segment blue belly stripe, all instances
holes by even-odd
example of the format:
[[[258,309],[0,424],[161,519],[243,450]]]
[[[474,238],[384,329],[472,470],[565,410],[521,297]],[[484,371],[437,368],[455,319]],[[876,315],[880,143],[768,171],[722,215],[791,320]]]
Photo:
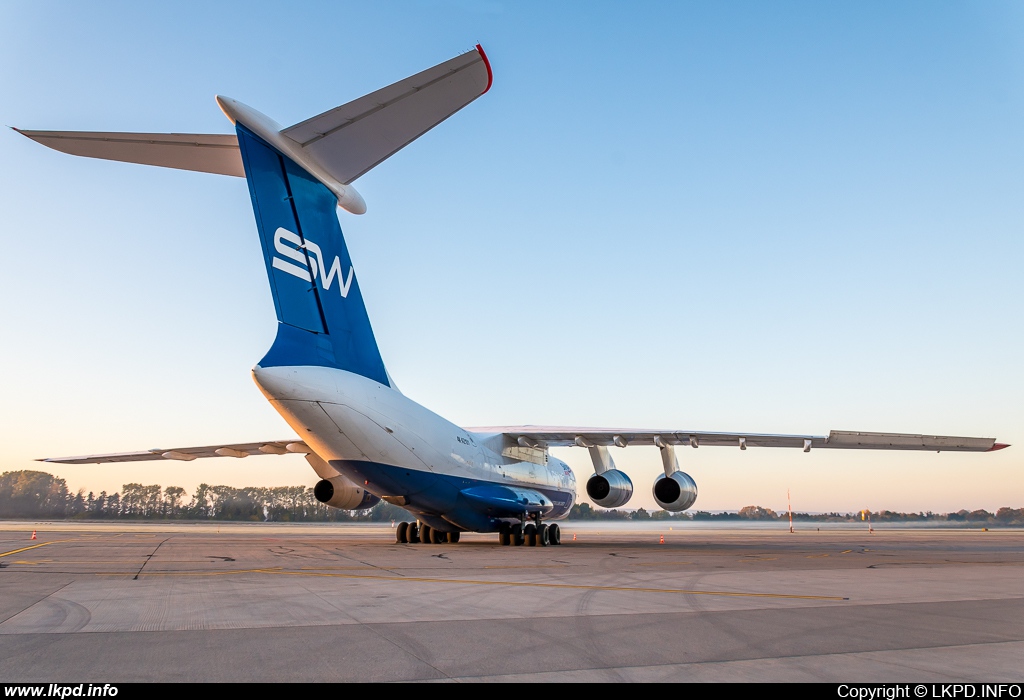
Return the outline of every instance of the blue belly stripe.
[[[518,517],[526,508],[514,498],[513,491],[504,485],[488,481],[439,474],[369,461],[333,460],[329,463],[347,477],[377,496],[405,496],[408,500],[407,509],[416,514],[429,524],[444,529],[458,529],[482,532],[496,531],[502,521]],[[552,508],[544,518],[548,520],[558,519],[566,516],[574,502],[574,493],[545,486],[519,484],[510,486],[536,491],[550,501]]]

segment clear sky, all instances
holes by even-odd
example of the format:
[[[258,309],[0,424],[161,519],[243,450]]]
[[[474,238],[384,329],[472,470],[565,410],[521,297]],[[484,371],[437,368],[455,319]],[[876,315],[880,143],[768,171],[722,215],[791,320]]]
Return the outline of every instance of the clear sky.
[[[1018,2],[533,2],[471,1],[275,3],[0,2],[0,118],[20,128],[231,133],[213,95],[232,96],[289,125],[483,44],[494,70],[491,92],[355,183],[370,207],[365,216],[340,215],[388,371],[407,395],[461,425],[542,424],[824,434],[833,429],[995,436],[1016,446],[995,454],[902,454],[709,448],[679,452],[701,490],[696,508],[784,507],[788,487],[798,510],[941,510],[1024,505],[1024,371],[1021,364],[1024,236],[1024,10]],[[0,340],[0,471],[40,467],[32,458],[290,437],[290,430],[259,393],[248,372],[273,341],[275,319],[246,186],[241,179],[74,158],[0,132]],[[202,481],[240,486],[315,483],[315,475],[299,457],[52,468],[74,488],[117,490],[130,481],[194,487]],[[653,506],[649,488],[661,465],[654,447],[612,452],[637,485],[632,506]],[[555,451],[573,466],[582,484],[592,471],[585,450]]]

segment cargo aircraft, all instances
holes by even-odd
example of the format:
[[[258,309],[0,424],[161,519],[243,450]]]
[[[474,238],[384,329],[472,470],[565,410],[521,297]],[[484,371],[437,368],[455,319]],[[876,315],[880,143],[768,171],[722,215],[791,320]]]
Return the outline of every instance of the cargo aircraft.
[[[489,90],[493,72],[481,46],[474,50],[287,128],[236,100],[218,96],[217,103],[234,126],[235,134],[123,133],[16,130],[24,136],[68,154],[242,177],[247,180],[278,322],[276,341],[251,371],[257,386],[295,432],[296,437],[253,443],[164,448],[133,452],[40,460],[72,464],[303,454],[320,479],[313,490],[319,502],[341,509],[365,509],[383,500],[415,513],[416,522],[401,522],[396,529],[398,543],[458,542],[463,531],[497,533],[500,545],[559,545],[561,538],[557,521],[567,516],[577,497],[575,475],[565,463],[549,454],[550,447],[577,446],[589,450],[595,472],[586,482],[586,493],[597,506],[616,509],[629,503],[634,484],[614,463],[610,447],[657,445],[664,470],[653,483],[653,497],[662,509],[684,512],[698,498],[696,482],[679,468],[676,447],[833,449],[993,451],[1007,446],[987,438],[833,431],[827,436],[681,430],[529,426],[463,429],[403,395],[389,375],[376,341],[335,209],[362,215],[367,207],[352,182]]]

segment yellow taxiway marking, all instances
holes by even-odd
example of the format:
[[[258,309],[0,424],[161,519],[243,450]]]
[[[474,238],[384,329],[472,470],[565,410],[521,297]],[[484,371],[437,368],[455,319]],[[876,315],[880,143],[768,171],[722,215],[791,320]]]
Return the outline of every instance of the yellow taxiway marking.
[[[462,584],[550,588],[559,589],[592,590],[626,592],[672,593],[678,594],[786,599],[845,601],[847,597],[762,593],[723,591],[712,591],[658,588],[563,584],[531,582],[492,581],[463,579],[447,579],[419,577],[371,576],[348,574],[338,574],[275,570],[262,570],[269,574],[343,578],[354,579]]]
[[[844,553],[849,553],[853,551],[852,549],[847,549],[849,550],[844,550],[841,552],[839,553],[846,554]]]
[[[0,553],[0,557],[4,557],[41,547],[51,544],[62,542],[67,542],[65,541],[54,541],[50,542],[45,542],[17,549],[2,553]]]

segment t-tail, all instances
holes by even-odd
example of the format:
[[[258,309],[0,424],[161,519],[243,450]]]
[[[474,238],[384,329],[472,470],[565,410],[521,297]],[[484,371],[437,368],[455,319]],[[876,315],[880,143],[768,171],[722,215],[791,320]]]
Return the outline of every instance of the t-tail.
[[[287,128],[234,99],[217,97],[218,104],[235,126],[236,134],[171,134],[18,130],[22,134],[54,149],[78,155],[247,178],[279,323],[276,340],[259,366],[319,366],[343,369],[393,387],[381,358],[337,216],[336,206],[357,215],[368,208],[352,182],[486,92],[491,87],[491,68],[480,45],[471,51]]]

